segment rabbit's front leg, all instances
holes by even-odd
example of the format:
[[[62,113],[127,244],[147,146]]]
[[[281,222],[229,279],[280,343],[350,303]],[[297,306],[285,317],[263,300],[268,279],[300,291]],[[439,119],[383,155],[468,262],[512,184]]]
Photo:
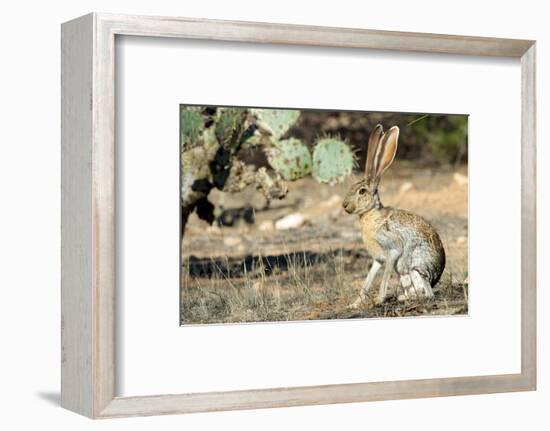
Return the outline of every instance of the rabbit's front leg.
[[[361,294],[365,296],[371,287],[375,277],[377,273],[381,266],[380,262],[376,261],[378,260],[373,260],[373,262],[371,266],[368,274],[363,285]]]
[[[381,263],[374,259],[367,276],[361,289],[359,297],[349,306],[352,308],[358,308],[363,302],[367,297],[367,293],[372,286],[374,280],[377,273],[381,267]]]

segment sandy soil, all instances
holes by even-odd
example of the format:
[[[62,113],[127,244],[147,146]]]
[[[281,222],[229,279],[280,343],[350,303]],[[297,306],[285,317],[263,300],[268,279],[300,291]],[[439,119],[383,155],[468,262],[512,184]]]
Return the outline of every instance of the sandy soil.
[[[380,193],[384,204],[412,211],[426,218],[440,233],[447,255],[447,265],[433,300],[399,303],[391,296],[381,307],[367,300],[360,309],[352,310],[348,306],[357,296],[370,264],[370,258],[362,243],[356,216],[346,215],[341,206],[341,201],[354,178],[334,187],[320,184],[310,178],[289,183],[289,196],[266,207],[262,196],[251,188],[236,194],[213,192],[209,198],[219,209],[220,221],[227,225],[209,226],[194,215],[190,216],[182,246],[181,323],[206,323],[400,316],[465,314],[468,309],[467,251],[468,239],[468,189],[466,169],[414,169],[402,164],[394,166],[382,181]],[[391,285],[398,285],[396,278]]]

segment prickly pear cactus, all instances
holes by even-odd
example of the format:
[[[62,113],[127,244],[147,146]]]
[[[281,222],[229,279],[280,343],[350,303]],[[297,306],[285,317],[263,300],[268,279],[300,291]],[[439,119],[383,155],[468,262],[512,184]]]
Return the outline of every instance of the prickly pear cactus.
[[[216,138],[221,146],[231,152],[235,152],[241,143],[242,136],[246,128],[245,124],[247,117],[247,110],[244,108],[223,108],[218,110],[214,128]]]
[[[299,139],[293,138],[285,140],[275,141],[272,148],[266,150],[269,162],[273,169],[281,174],[284,179],[288,181],[293,181],[304,177],[311,174],[312,158],[309,149]]]
[[[298,121],[300,114],[298,110],[230,108],[214,107],[189,107],[182,106],[180,110],[181,150],[181,189],[182,225],[184,229],[188,216],[195,210],[199,217],[211,223],[215,220],[215,208],[208,200],[208,196],[213,187],[225,192],[238,192],[253,184],[265,197],[268,204],[273,199],[283,199],[288,192],[286,181],[293,181],[312,174],[318,181],[330,184],[339,182],[352,171],[354,161],[353,154],[346,143],[337,139],[325,138],[316,143],[313,154],[306,145],[296,138],[281,139]],[[242,150],[251,148],[263,151],[267,157],[271,169],[246,163],[239,159]]]
[[[351,174],[355,163],[354,156],[350,148],[344,141],[333,138],[323,138],[316,142],[313,154],[313,161],[312,174],[314,178],[320,182],[332,185],[342,182],[347,175]]]
[[[181,152],[191,148],[193,145],[197,144],[204,130],[204,124],[202,116],[198,109],[189,108],[180,110]]]
[[[300,115],[300,110],[280,109],[251,109],[250,112],[256,116],[260,127],[264,127],[269,130],[274,140],[278,140],[297,122]]]

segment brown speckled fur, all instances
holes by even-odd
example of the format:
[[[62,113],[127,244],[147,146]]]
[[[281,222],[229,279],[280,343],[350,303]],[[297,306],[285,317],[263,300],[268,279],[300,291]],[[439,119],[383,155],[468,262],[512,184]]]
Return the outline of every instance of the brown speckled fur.
[[[350,213],[358,214],[362,237],[368,252],[372,257],[380,262],[386,262],[388,251],[395,250],[401,254],[395,269],[398,274],[403,275],[407,273],[412,269],[416,269],[427,278],[432,287],[438,282],[444,269],[445,263],[445,252],[439,235],[429,222],[420,216],[407,211],[390,207],[385,207],[381,204],[377,188],[373,188],[373,181],[367,178],[360,181],[353,186],[344,200],[344,208]],[[366,188],[367,192],[362,196],[358,193],[361,188]],[[402,260],[403,255],[408,261]]]
[[[415,274],[428,282],[433,287],[439,281],[445,266],[445,252],[440,237],[434,228],[422,217],[404,210],[382,206],[378,192],[378,186],[382,173],[391,165],[397,146],[398,128],[391,128],[389,133],[393,133],[393,142],[388,139],[379,125],[371,135],[370,145],[375,146],[369,150],[370,158],[379,155],[379,160],[367,160],[366,177],[353,185],[348,192],[343,202],[343,206],[348,213],[358,215],[363,240],[368,251],[374,260],[394,271],[401,276],[408,276]],[[432,295],[431,290],[427,287],[427,294]],[[389,268],[385,263],[390,263],[394,268]],[[386,292],[382,292],[381,301]]]

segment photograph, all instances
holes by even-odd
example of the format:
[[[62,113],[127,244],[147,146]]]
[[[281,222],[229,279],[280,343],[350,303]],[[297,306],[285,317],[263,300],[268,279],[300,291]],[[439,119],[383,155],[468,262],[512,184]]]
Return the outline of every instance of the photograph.
[[[227,106],[199,106],[181,104],[180,108],[181,212],[180,325],[205,324],[460,315],[468,315],[468,115],[255,108]]]

